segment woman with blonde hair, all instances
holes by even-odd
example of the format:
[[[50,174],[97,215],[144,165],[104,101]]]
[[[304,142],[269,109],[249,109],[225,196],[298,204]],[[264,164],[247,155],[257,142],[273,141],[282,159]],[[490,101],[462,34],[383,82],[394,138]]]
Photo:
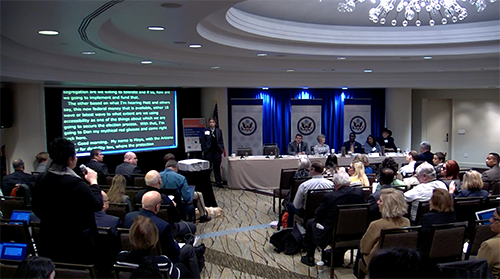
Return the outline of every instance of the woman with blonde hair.
[[[488,195],[488,191],[482,189],[483,185],[482,177],[480,173],[474,170],[466,171],[463,177],[462,190],[454,197],[483,197],[485,201]],[[456,187],[455,183],[452,181],[450,184],[449,192],[453,195],[455,193]]]
[[[126,178],[122,175],[117,174],[113,177],[112,181],[111,186],[107,193],[108,197],[110,203],[127,203],[128,207],[129,207],[129,211],[133,211],[133,208],[132,203],[130,198],[126,193],[126,188],[127,182]]]
[[[407,203],[406,203],[402,192],[393,188],[382,189],[380,198],[377,202],[382,218],[372,222],[370,224],[360,243],[360,249],[367,267],[373,254],[379,247],[381,229],[390,229],[410,226],[410,220],[402,216],[407,213]]]
[[[363,163],[358,161],[359,162],[354,162],[352,165],[354,169],[354,173],[350,178],[351,182],[351,186],[369,186],[369,181],[365,173],[365,168]]]
[[[325,135],[321,134],[317,137],[318,144],[314,146],[313,147],[314,154],[321,155],[330,155],[330,148],[326,143],[325,145],[326,139]]]

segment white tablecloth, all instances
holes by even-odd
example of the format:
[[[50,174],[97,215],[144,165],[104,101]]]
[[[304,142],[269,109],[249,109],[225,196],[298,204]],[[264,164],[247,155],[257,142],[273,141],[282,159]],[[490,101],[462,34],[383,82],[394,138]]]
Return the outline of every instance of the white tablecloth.
[[[264,156],[251,156],[241,159],[238,157],[226,157],[228,169],[227,176],[228,188],[235,189],[249,189],[270,190],[279,188],[280,177],[281,169],[292,168],[297,168],[299,156],[284,156],[278,160],[273,157],[267,158]],[[339,166],[348,166],[354,157],[342,157],[338,156]],[[368,157],[371,164],[381,163],[386,157],[382,156],[379,157]],[[391,155],[399,165],[405,162],[405,155]],[[310,156],[309,159],[313,161],[319,160],[325,163],[327,158],[321,157]]]

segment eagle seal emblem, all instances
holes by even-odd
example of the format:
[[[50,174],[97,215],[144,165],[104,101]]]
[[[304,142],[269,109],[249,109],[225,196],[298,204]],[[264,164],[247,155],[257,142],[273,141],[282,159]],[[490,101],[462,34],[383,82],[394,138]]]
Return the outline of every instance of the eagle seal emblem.
[[[364,132],[366,129],[366,122],[364,118],[360,116],[355,116],[351,119],[350,124],[350,130],[356,134],[360,134]]]
[[[297,129],[299,132],[300,133],[305,136],[310,135],[315,131],[316,126],[315,121],[311,118],[307,116],[300,119],[297,124]]]
[[[256,121],[252,118],[248,116],[244,116],[246,117],[241,118],[239,122],[238,123],[238,129],[241,134],[245,136],[249,136],[253,134],[257,129],[257,125]]]

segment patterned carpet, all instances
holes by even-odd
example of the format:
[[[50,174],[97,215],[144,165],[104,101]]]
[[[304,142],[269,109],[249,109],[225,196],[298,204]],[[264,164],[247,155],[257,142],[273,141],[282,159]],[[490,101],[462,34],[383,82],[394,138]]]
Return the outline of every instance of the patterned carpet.
[[[317,270],[300,263],[300,257],[305,253],[300,253],[290,256],[283,253],[279,254],[274,251],[274,247],[269,242],[269,237],[277,230],[270,227],[269,223],[277,219],[278,214],[273,212],[272,205],[272,196],[248,191],[214,188],[215,196],[219,205],[223,210],[223,215],[209,222],[197,225],[197,235],[201,237],[198,243],[204,243],[207,248],[205,257],[206,266],[201,274],[202,278],[318,278]],[[352,268],[335,268],[335,274],[338,279],[353,279]],[[327,278],[330,271],[327,267],[321,277]],[[348,262],[350,255],[348,251],[345,256],[346,263]],[[320,260],[320,253],[316,252],[316,261]]]

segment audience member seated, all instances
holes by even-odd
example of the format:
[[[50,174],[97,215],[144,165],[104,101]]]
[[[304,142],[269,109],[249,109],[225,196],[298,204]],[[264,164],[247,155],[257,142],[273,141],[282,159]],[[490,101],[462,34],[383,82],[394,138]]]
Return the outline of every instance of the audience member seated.
[[[378,190],[374,193],[368,198],[368,203],[370,203],[370,221],[373,221],[381,218],[378,202],[379,199],[381,194],[381,190],[385,189],[392,188],[391,182],[392,183],[394,179],[394,172],[392,169],[388,168],[384,168],[380,171],[380,175],[381,185],[380,190]]]
[[[379,153],[381,149],[379,143],[375,141],[375,138],[371,135],[370,134],[367,138],[367,139],[363,146],[364,152],[365,153]]]
[[[442,178],[441,177],[441,169],[445,161],[446,155],[446,153],[440,152],[436,152],[433,156],[432,165],[433,163],[438,179]]]
[[[363,153],[364,151],[364,150],[361,144],[355,140],[356,138],[356,134],[353,132],[352,131],[349,135],[349,140],[345,142],[344,142],[342,146],[345,147],[346,152],[357,153]]]
[[[500,187],[500,166],[499,168],[500,157],[498,153],[492,153],[489,153],[486,160],[486,164],[490,169],[482,173],[482,178],[484,185],[484,190],[488,190],[491,194],[495,190],[493,186],[498,185],[495,187]],[[496,190],[497,192],[500,190]]]
[[[36,159],[38,163],[38,165],[35,171],[36,172],[44,172],[47,170],[49,162],[49,154],[46,152],[41,152],[36,155]]]
[[[19,265],[13,277],[13,278],[36,279],[55,279],[55,266],[51,259],[43,257],[30,256],[24,259]]]
[[[419,201],[429,201],[433,194],[433,190],[437,188],[447,190],[446,184],[442,181],[436,180],[436,174],[433,166],[425,162],[418,166],[416,170],[417,179],[419,180],[420,184],[416,186],[412,189],[404,193],[405,200],[412,203],[411,210],[411,220],[415,222],[418,206]]]
[[[362,162],[356,162],[352,164],[354,171],[353,176],[352,174],[350,178],[351,184],[351,186],[369,186],[369,181],[365,173],[365,168]]]
[[[129,186],[130,185],[134,185],[133,176],[133,174],[139,174],[141,173],[141,169],[137,166],[138,160],[136,154],[132,152],[127,152],[124,156],[124,160],[122,164],[118,165],[115,170],[115,174],[120,174],[126,177]]]
[[[441,180],[446,184],[448,188],[453,181],[454,183],[457,191],[461,189],[461,182],[459,178],[459,173],[460,169],[458,163],[453,160],[449,160],[445,162],[441,168],[441,175],[442,179]]]
[[[108,174],[108,167],[103,162],[104,155],[102,154],[102,150],[100,149],[93,149],[90,153],[90,161],[85,165],[88,167],[92,169],[98,173],[100,175],[104,175]]]
[[[400,178],[400,174],[396,171],[398,171],[398,165],[396,161],[391,157],[386,157],[382,162],[380,166],[380,169],[386,168],[390,168],[394,173],[394,179],[391,184],[392,187],[399,188],[396,186],[401,186],[405,185],[403,181]],[[381,189],[380,188],[380,184],[377,185],[377,190]]]
[[[122,226],[122,222],[119,217],[118,217],[111,215],[106,214],[107,209],[108,211],[109,205],[109,200],[107,194],[103,191],[101,191],[103,202],[103,207],[101,211],[97,212],[94,213],[97,227],[108,227],[110,228],[112,233],[116,235],[117,233],[117,228]]]
[[[134,201],[135,204],[140,204],[142,200],[144,194],[150,191],[155,191],[159,193],[159,189],[161,188],[162,182],[160,174],[156,171],[154,170],[150,170],[145,176],[145,181],[146,187],[145,185],[144,189],[138,191],[135,196]],[[161,193],[162,205],[174,205],[167,195]]]
[[[169,161],[172,160],[176,160],[176,159],[175,155],[171,153],[167,153],[164,157],[163,159],[165,164]]]
[[[288,155],[305,155],[310,153],[310,151],[307,143],[302,141],[303,137],[301,134],[297,134],[294,141],[290,142],[287,149]]]
[[[187,222],[173,223],[173,230],[168,222],[156,216],[159,211],[162,200],[160,193],[156,191],[149,191],[142,196],[142,210],[128,213],[125,218],[125,227],[130,228],[137,216],[149,217],[157,227],[159,234],[159,238],[163,253],[174,263],[182,262],[187,267],[192,274],[194,278],[199,278],[199,270],[195,252],[193,246],[189,244],[185,244],[181,249],[174,239],[185,239],[188,237],[193,237],[196,231],[196,225]]]
[[[415,164],[418,158],[418,153],[414,150],[412,150],[407,154],[406,159],[407,165],[401,167],[398,171],[402,176],[403,178],[412,176],[414,173],[415,168]]]
[[[319,155],[330,155],[330,148],[326,143],[325,145],[326,139],[325,135],[321,134],[317,137],[318,144],[313,146],[313,148],[314,154]]]
[[[386,128],[385,127],[382,131],[382,138],[381,136],[378,140],[378,143],[385,148],[386,152],[396,152],[397,150],[396,146],[392,137],[392,131]]]
[[[373,254],[380,246],[380,235],[382,229],[390,229],[410,226],[410,221],[406,218],[402,216],[407,213],[407,205],[401,191],[392,188],[382,189],[379,200],[377,202],[382,218],[372,222],[370,224],[360,243],[360,250],[363,255],[363,259],[367,265],[370,261]]]
[[[296,172],[295,173],[294,178],[307,178],[311,177],[310,171],[309,170],[311,166],[311,163],[309,159],[307,158],[299,158],[298,163],[298,168]]]
[[[205,206],[202,193],[196,191],[191,194],[186,178],[182,175],[178,173],[178,165],[177,161],[173,160],[169,160],[165,166],[165,170],[160,173],[161,181],[161,188],[172,189],[176,189],[184,202],[188,202],[193,201],[196,205],[200,215],[201,216],[199,220],[201,224],[202,223],[210,221],[212,219],[208,216],[208,212]]]
[[[369,264],[368,277],[372,279],[403,278],[444,278],[437,265],[424,256],[417,250],[404,247],[394,247],[396,248],[383,249],[376,251]]]
[[[110,188],[108,191],[109,202],[114,203],[127,203],[128,207],[129,207],[129,211],[133,211],[134,209],[130,198],[126,193],[126,188],[127,182],[126,178],[122,175],[115,175],[112,180]]]
[[[373,174],[374,172],[373,168],[370,165],[368,156],[364,154],[359,154],[355,156],[352,162],[353,163],[358,161],[363,163],[365,170],[365,174]]]
[[[168,274],[169,278],[193,278],[193,276],[185,266],[180,262],[173,264],[171,260],[165,255],[153,255],[152,250],[158,245],[159,239],[159,234],[158,229],[153,221],[149,218],[142,216],[137,216],[130,228],[129,237],[130,243],[133,248],[133,251],[123,251],[118,254],[117,264],[135,267],[139,267],[139,264],[144,261],[144,258],[152,258],[159,268],[168,270]]]
[[[419,154],[418,159],[420,161],[424,161],[432,165],[433,155],[433,154],[431,151],[431,144],[427,141],[422,141],[420,145],[420,150],[421,154]]]
[[[324,168],[324,164],[318,161],[312,163],[310,170],[312,178],[302,183],[299,187],[296,194],[293,202],[289,206],[289,212],[287,227],[293,227],[294,215],[297,214],[301,217],[305,216],[304,215],[304,208],[307,194],[308,190],[319,189],[333,189],[333,184],[330,180],[324,179],[322,175]]]
[[[486,200],[489,194],[487,190],[483,190],[483,182],[481,178],[481,174],[475,170],[471,170],[466,172],[463,177],[462,189],[455,197],[459,198],[460,197],[483,197],[483,200]],[[449,191],[453,196],[456,191],[455,184],[453,180],[450,185]]]
[[[456,218],[454,210],[453,201],[449,193],[444,189],[434,189],[432,196],[429,202],[430,212],[423,214],[419,225],[423,226],[422,227],[420,238],[421,248],[422,251],[426,251],[429,246],[429,237],[432,225],[439,224],[444,224],[454,222],[456,221]]]
[[[5,196],[10,196],[12,191],[16,186],[16,184],[24,184],[31,188],[34,183],[36,178],[32,175],[24,172],[25,168],[25,164],[22,159],[15,159],[12,164],[14,171],[13,173],[5,176],[2,180],[2,190]]]
[[[412,176],[403,179],[404,186],[405,185],[409,187],[409,189],[410,189],[415,186],[419,184],[420,184],[416,176],[416,172],[414,172]],[[415,170],[421,165],[424,161],[417,161],[415,164]]]
[[[327,158],[325,165],[325,169],[326,169],[323,175],[327,177],[331,177],[336,173],[337,173],[339,169],[338,164],[338,159],[336,155],[334,154],[330,154]]]
[[[478,252],[477,259],[486,259],[490,267],[495,278],[498,279],[500,276],[500,248],[499,250],[500,244],[500,207],[497,207],[494,213],[492,218],[489,220],[491,223],[490,227],[493,232],[498,234],[497,235],[487,240],[482,243]]]
[[[94,261],[90,256],[93,251],[95,240],[98,233],[94,213],[102,210],[103,206],[101,191],[97,183],[97,173],[88,167],[85,180],[79,177],[73,170],[77,164],[76,149],[72,142],[63,138],[57,138],[49,145],[49,154],[52,162],[47,172],[41,175],[32,189],[32,210],[40,220],[39,242],[36,244],[39,255],[47,257],[57,262],[88,263]]]
[[[335,221],[336,212],[338,208],[337,205],[352,204],[357,204],[364,203],[364,198],[363,189],[357,188],[349,187],[350,183],[349,175],[343,171],[339,171],[333,178],[335,191],[325,194],[324,198],[315,213],[315,218],[308,221],[306,225],[306,233],[304,241],[306,246],[306,255],[301,258],[301,262],[306,265],[311,266],[315,266],[314,254],[315,256],[316,247],[324,248],[332,243],[333,232],[333,228]],[[345,251],[335,251],[334,260],[334,266],[342,265],[344,257]]]

